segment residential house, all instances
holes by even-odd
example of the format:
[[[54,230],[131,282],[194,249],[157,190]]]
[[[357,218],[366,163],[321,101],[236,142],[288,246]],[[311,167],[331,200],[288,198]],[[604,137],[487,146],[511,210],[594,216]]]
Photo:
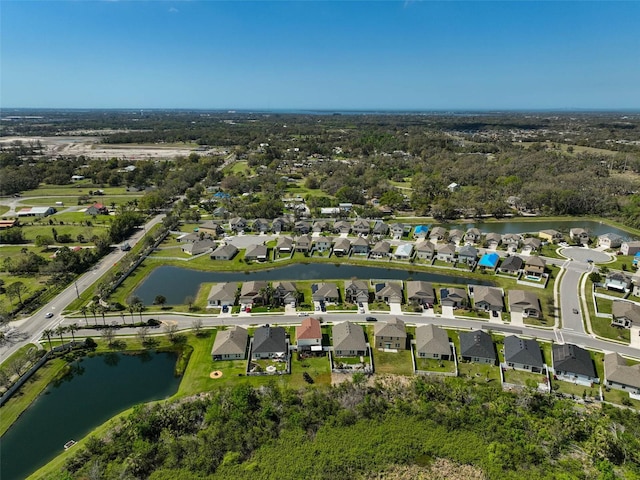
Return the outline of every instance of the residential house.
[[[312,237],[312,250],[320,252],[330,251],[332,247],[333,243],[333,239],[330,237],[326,237],[323,236],[319,237]]]
[[[242,360],[246,358],[249,338],[247,330],[239,326],[233,326],[226,330],[218,331],[211,352],[213,361],[226,360]]]
[[[300,326],[296,326],[296,341],[299,352],[308,352],[306,351],[318,352],[322,352],[322,334],[320,321],[314,318],[308,317],[303,320]]]
[[[351,303],[368,302],[369,300],[369,290],[367,282],[363,280],[354,279],[345,282],[345,300]]]
[[[288,348],[285,330],[283,327],[277,327],[263,326],[256,329],[254,333],[251,355],[252,360],[262,359],[281,358],[286,358],[288,353]]]
[[[454,261],[456,252],[455,248],[452,244],[448,243],[446,244],[442,244],[437,247],[436,258],[437,260],[446,262],[451,263]]]
[[[389,226],[391,227],[390,228],[391,234],[394,239],[401,239],[404,234],[405,226],[401,223],[394,223]]]
[[[282,305],[296,304],[298,294],[296,286],[294,283],[287,281],[279,281],[273,283],[273,296],[281,306]]]
[[[285,231],[289,231],[291,227],[291,223],[287,218],[283,217],[275,218],[272,222],[272,231],[276,233],[284,232]]]
[[[294,225],[294,231],[300,235],[305,235],[309,234],[312,230],[312,225],[310,222],[306,221],[297,221]]]
[[[295,238],[295,251],[300,252],[307,253],[311,250],[313,241],[311,235],[302,235]]]
[[[440,302],[443,307],[445,306],[449,307],[458,308],[466,307],[468,304],[468,298],[466,290],[462,288],[452,287],[454,288],[444,288],[440,289]]]
[[[543,276],[545,269],[546,265],[546,261],[542,258],[538,256],[530,256],[525,259],[524,274],[525,277],[532,277],[539,278]]]
[[[217,218],[221,218],[226,217],[229,213],[227,209],[221,206],[216,208],[215,208],[212,213],[213,216]]]
[[[563,241],[563,234],[557,230],[550,229],[546,230],[543,230],[538,233],[539,238],[546,241],[553,243],[558,243]]]
[[[598,246],[610,249],[612,249],[620,247],[623,241],[622,237],[614,233],[606,233],[598,236]]]
[[[620,248],[620,252],[624,255],[635,255],[640,252],[640,241],[626,241],[621,244]]]
[[[398,245],[393,255],[395,259],[400,260],[408,260],[411,258],[413,251],[413,244],[407,243],[402,244]]]
[[[464,242],[467,244],[476,244],[480,242],[482,235],[482,234],[478,228],[469,228],[466,232],[464,236]]]
[[[324,232],[332,230],[331,229],[331,223],[325,220],[318,220],[313,223],[312,227],[312,231],[315,232],[320,233]]]
[[[488,233],[485,237],[485,244],[487,248],[492,249],[497,249],[499,245],[500,245],[502,241],[502,237],[499,233],[491,232],[492,233]]]
[[[198,255],[206,252],[211,250],[215,248],[216,244],[212,239],[208,238],[200,239],[193,242],[187,243],[181,247],[183,252],[189,255]]]
[[[210,258],[213,260],[231,260],[238,253],[238,249],[234,245],[230,244],[224,244],[219,246],[211,253]]]
[[[464,237],[464,233],[462,230],[453,228],[455,229],[451,229],[448,233],[448,238],[449,242],[455,245],[457,245],[461,242]]]
[[[582,245],[588,244],[590,240],[588,232],[582,228],[570,228],[570,239],[576,243]]]
[[[375,258],[385,258],[390,256],[391,247],[389,242],[383,240],[378,242],[377,242],[371,250],[370,257]]]
[[[447,230],[442,227],[439,226],[432,228],[429,234],[429,239],[430,241],[435,243],[444,241],[447,237]]]
[[[486,268],[491,270],[495,270],[498,264],[500,257],[495,251],[490,253],[485,253],[480,259],[478,263],[478,267]]]
[[[389,231],[389,227],[384,221],[380,220],[376,220],[373,225],[372,232],[374,236],[383,236],[388,235]]]
[[[56,209],[52,207],[24,207],[16,212],[17,217],[34,217],[43,218],[56,213]]]
[[[506,365],[510,368],[528,371],[535,373],[542,373],[544,367],[544,363],[541,350],[537,341],[530,339],[523,339],[513,335],[504,338],[504,356]]]
[[[632,278],[632,288],[633,286],[632,295],[633,295],[637,297],[640,297],[640,270],[638,270],[634,275]],[[636,254],[636,258],[638,258],[640,265],[640,254]]]
[[[402,287],[400,284],[392,282],[387,282],[385,283],[379,283],[374,286],[376,300],[386,302],[387,304],[396,303],[402,303],[403,299],[403,294]]]
[[[416,225],[418,226],[414,227],[413,233],[413,237],[416,239],[423,239],[423,240],[427,238],[429,231],[429,226],[425,225]]]
[[[620,390],[627,391],[637,399],[640,398],[640,364],[636,364],[632,366],[627,365],[626,360],[617,353],[610,353],[605,355],[604,360],[604,370],[606,381],[606,386],[612,388]]]
[[[459,332],[460,354],[464,361],[495,365],[497,357],[496,350],[490,335],[483,331],[479,330],[468,332]]]
[[[529,253],[533,252],[537,252],[541,247],[542,242],[539,238],[533,237],[528,237],[523,240],[523,251],[529,252]]]
[[[333,254],[339,256],[348,255],[350,251],[351,247],[351,243],[349,239],[340,237],[335,239],[333,247]]]
[[[556,377],[561,380],[587,386],[591,386],[592,383],[599,383],[599,379],[597,375],[593,361],[588,351],[572,344],[553,344],[552,348],[553,366]]]
[[[241,217],[235,217],[231,219],[230,219],[229,223],[231,231],[236,232],[243,231],[248,228],[247,220]]]
[[[605,280],[604,287],[609,290],[614,290],[620,292],[626,292],[630,290],[631,286],[631,281],[630,277],[625,274],[621,272],[612,272],[607,275]]]
[[[339,303],[340,299],[338,289],[336,284],[331,282],[332,283],[315,283],[311,285],[312,299],[314,301],[329,303]]]
[[[509,308],[511,312],[522,313],[523,318],[541,318],[542,312],[539,299],[536,294],[530,291],[520,290],[509,290]]]
[[[264,245],[254,245],[247,248],[245,252],[245,260],[250,261],[266,261],[268,257],[268,248]]]
[[[239,303],[251,305],[252,304],[263,304],[266,300],[264,295],[268,285],[266,281],[250,281],[242,284],[240,292]]]
[[[453,356],[451,347],[448,336],[446,331],[432,324],[418,326],[416,329],[416,353],[419,358],[446,360],[453,360]]]
[[[405,328],[405,323],[401,319],[395,318],[385,322],[380,322],[375,325],[374,330],[374,340],[376,347],[382,349],[405,350],[407,349],[407,336]]]
[[[290,254],[293,250],[293,242],[292,238],[284,236],[279,236],[276,243],[276,250],[279,255],[286,255]]]
[[[269,231],[271,227],[269,220],[262,218],[261,218],[254,220],[254,221],[251,226],[252,231],[259,233],[265,233]]]
[[[178,236],[176,240],[181,243],[192,243],[201,239],[201,234],[197,232],[194,232],[190,233],[186,233],[179,236]],[[203,235],[202,239],[203,237],[204,239],[204,233]],[[209,238],[211,237],[206,237]]]
[[[340,220],[334,223],[333,230],[335,233],[340,234],[346,234],[350,233],[351,229],[351,225],[349,222]]]
[[[104,205],[100,203],[95,203],[89,207],[85,210],[85,214],[93,216],[100,215],[108,215],[109,213],[108,208]]]
[[[425,281],[406,281],[407,299],[409,303],[427,308],[432,307],[436,301],[436,295],[432,284]]]
[[[631,328],[633,325],[640,326],[640,305],[631,302],[620,300],[614,300],[612,304],[612,320],[611,325],[626,328]]]
[[[515,255],[512,255],[505,258],[500,265],[498,271],[504,273],[512,274],[516,274],[520,272],[524,265],[524,261],[522,258]]]
[[[477,285],[473,287],[473,291],[474,307],[478,310],[497,312],[501,312],[504,308],[502,289],[480,285]]]
[[[238,289],[236,282],[225,282],[223,283],[219,283],[212,286],[208,298],[208,307],[227,306],[234,306]]]
[[[522,236],[518,234],[509,233],[502,236],[502,244],[506,247],[507,251],[514,252],[519,248],[522,242]]]
[[[417,242],[415,246],[416,258],[429,261],[433,259],[435,252],[435,245],[430,241],[425,240]]]
[[[224,233],[224,229],[219,223],[209,220],[202,223],[198,226],[198,232],[202,232],[215,238],[216,237]]]
[[[333,352],[336,357],[357,357],[367,355],[367,346],[363,329],[360,325],[348,321],[335,324],[332,329],[333,345]]]
[[[355,255],[368,255],[370,248],[369,243],[365,237],[359,237],[354,239],[351,245],[352,253]]]
[[[368,235],[371,231],[369,222],[367,220],[360,218],[359,218],[353,222],[352,229],[353,233],[359,235]]]
[[[458,252],[458,262],[466,264],[471,265],[476,261],[478,254],[478,250],[474,247],[470,245],[462,246]]]

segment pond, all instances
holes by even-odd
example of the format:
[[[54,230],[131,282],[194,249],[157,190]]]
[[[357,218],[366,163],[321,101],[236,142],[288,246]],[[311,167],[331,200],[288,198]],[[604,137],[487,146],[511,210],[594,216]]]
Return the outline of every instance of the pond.
[[[100,425],[116,414],[136,404],[169,397],[176,392],[180,381],[174,374],[177,357],[172,353],[152,353],[146,352],[137,355],[114,353],[86,357],[71,364],[71,373],[58,383],[49,386],[1,438],[2,458],[0,465],[0,479],[5,480],[19,480],[25,478],[64,450],[63,445],[70,440],[80,440],[94,428]]]
[[[578,220],[559,220],[537,221],[527,221],[507,220],[503,222],[491,222],[485,223],[481,222],[461,224],[451,224],[439,225],[447,229],[458,228],[464,230],[475,227],[484,233],[497,233],[501,234],[514,233],[532,233],[550,229],[557,230],[568,235],[570,228],[584,228],[593,236],[597,236],[607,233],[615,233],[627,240],[635,239],[637,237],[625,231],[601,222],[586,220],[582,221]]]
[[[390,279],[405,280],[410,279],[427,281],[437,283],[460,284],[474,284],[493,285],[493,283],[449,275],[387,268],[324,263],[313,263],[309,264],[297,264],[274,269],[246,272],[206,272],[171,266],[162,266],[155,269],[134,292],[146,305],[151,305],[157,295],[164,295],[168,304],[182,304],[187,296],[196,296],[201,283],[210,282],[242,282],[256,280],[276,281],[285,280],[293,281],[298,280],[349,279],[353,278],[366,279]]]

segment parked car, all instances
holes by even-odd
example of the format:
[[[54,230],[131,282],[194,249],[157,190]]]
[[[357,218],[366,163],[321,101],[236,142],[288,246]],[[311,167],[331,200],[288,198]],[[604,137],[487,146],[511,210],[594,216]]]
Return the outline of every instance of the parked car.
[[[365,318],[366,321],[374,322],[377,321],[377,318],[373,317],[369,317],[371,316]]]
[[[362,302],[358,302],[358,307],[363,308],[363,303]]]
[[[360,314],[364,314],[365,312],[364,308],[359,308],[359,312]]]
[[[222,312],[225,313],[226,313],[230,310],[229,309],[228,305],[224,305],[222,308]]]
[[[494,317],[498,317],[499,315],[497,311],[492,311],[492,316]]]

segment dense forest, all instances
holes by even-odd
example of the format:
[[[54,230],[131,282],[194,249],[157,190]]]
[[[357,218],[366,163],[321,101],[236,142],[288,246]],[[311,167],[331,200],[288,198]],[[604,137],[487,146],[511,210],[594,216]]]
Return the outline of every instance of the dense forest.
[[[171,402],[137,407],[131,415],[121,419],[101,438],[93,437],[67,461],[64,470],[47,478],[132,479],[174,480],[185,479],[357,479],[380,478],[381,472],[396,472],[392,478],[414,478],[429,471],[431,465],[444,459],[453,466],[450,478],[468,478],[474,471],[478,478],[503,479],[537,478],[542,479],[587,479],[640,478],[640,415],[628,410],[578,404],[529,391],[518,394],[502,392],[499,388],[455,378],[398,380],[386,378],[373,384],[356,375],[353,380],[327,389],[311,388],[298,392],[272,384],[258,388],[241,385]],[[465,465],[475,466],[470,472],[463,469]]]

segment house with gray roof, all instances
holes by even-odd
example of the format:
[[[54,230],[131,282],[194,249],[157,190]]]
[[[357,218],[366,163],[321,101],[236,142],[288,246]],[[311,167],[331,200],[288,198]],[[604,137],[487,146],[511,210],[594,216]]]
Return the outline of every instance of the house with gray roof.
[[[541,318],[542,312],[539,299],[537,295],[531,291],[519,290],[511,290],[508,292],[509,298],[509,308],[511,312],[522,313],[522,318]]]
[[[523,240],[521,234],[509,233],[502,236],[502,244],[506,247],[508,251],[513,251],[517,250],[520,246]]]
[[[291,227],[291,221],[288,219],[284,217],[281,217],[274,219],[272,223],[272,231],[276,233],[282,232],[285,231],[289,231]]]
[[[253,340],[251,352],[251,358],[255,360],[259,359],[286,358],[288,353],[288,344],[285,329],[281,327],[262,326],[255,330]]]
[[[405,228],[404,224],[400,223],[394,223],[390,225],[390,228],[391,234],[394,239],[401,239],[404,234]]]
[[[482,234],[478,228],[469,228],[466,232],[464,236],[464,239],[465,243],[470,244],[477,244],[481,240]]]
[[[189,255],[198,255],[206,252],[211,250],[216,247],[216,243],[210,238],[206,238],[202,239],[199,239],[193,242],[189,242],[183,245],[181,248],[183,252]]]
[[[209,255],[212,260],[232,260],[238,252],[238,249],[234,245],[230,244],[221,245],[217,248]]]
[[[388,241],[381,240],[374,245],[370,252],[370,258],[386,258],[390,256],[391,247]]]
[[[317,233],[329,231],[331,230],[331,225],[329,221],[323,220],[318,220],[313,223],[312,227],[312,231],[315,232],[319,232]]]
[[[402,303],[403,299],[403,294],[402,287],[398,283],[390,282],[380,283],[374,286],[376,300],[386,302],[387,304],[394,303]]]
[[[537,252],[541,247],[542,243],[540,239],[535,237],[528,237],[523,240],[523,251],[532,252]]]
[[[416,258],[426,260],[432,260],[434,256],[435,252],[435,245],[430,241],[421,241],[417,242],[415,246]]]
[[[352,227],[350,222],[340,220],[334,223],[333,230],[335,233],[342,234],[346,234],[350,233]]]
[[[497,312],[501,312],[504,307],[502,290],[498,288],[480,285],[475,285],[473,288],[474,307],[478,310]]]
[[[374,341],[377,348],[382,349],[403,350],[407,350],[407,336],[405,328],[405,323],[400,319],[394,318],[386,322],[378,322],[374,328]]]
[[[435,226],[437,227],[432,228],[429,233],[429,240],[432,242],[440,242],[444,241],[447,237],[447,230],[444,228],[439,226]]]
[[[294,231],[299,234],[302,235],[306,235],[310,232],[312,231],[312,225],[310,222],[306,221],[297,221],[294,225]]]
[[[437,260],[446,262],[451,263],[454,261],[456,252],[455,247],[450,243],[442,244],[437,247],[436,258]]]
[[[524,265],[524,260],[520,257],[515,255],[511,255],[503,259],[498,269],[499,272],[504,273],[510,274],[514,275],[519,273],[522,269]]]
[[[333,249],[333,254],[339,256],[348,255],[350,251],[351,247],[351,241],[347,238],[336,238],[334,242]]]
[[[626,292],[630,290],[632,282],[630,277],[625,274],[621,272],[610,272],[607,276],[604,283],[604,287],[609,290],[614,290],[620,292]]]
[[[478,250],[471,245],[462,246],[458,252],[458,262],[466,264],[471,265],[476,262],[478,254]]]
[[[243,283],[241,288],[239,302],[242,304],[263,304],[265,301],[264,294],[264,290],[268,287],[268,283],[265,281],[250,281]]]
[[[280,254],[290,254],[293,250],[293,239],[289,237],[284,236],[280,236],[277,240],[276,245],[276,251]]]
[[[640,364],[636,364],[632,366],[627,365],[626,360],[617,353],[610,353],[605,355],[604,360],[604,370],[606,381],[606,386],[612,388],[620,390],[627,391],[637,399],[640,399]]]
[[[294,303],[297,303],[297,294],[298,294],[296,286],[294,283],[287,281],[278,281],[273,283],[272,287],[273,289],[273,295],[280,305],[286,305]]]
[[[612,321],[610,325],[625,328],[630,328],[635,325],[640,327],[640,305],[628,301],[618,300],[614,300],[612,304]]]
[[[238,232],[242,230],[244,230],[248,228],[247,220],[241,217],[235,217],[229,220],[230,229],[234,232]]]
[[[345,297],[346,301],[353,303],[364,302],[369,302],[369,290],[367,282],[363,280],[353,279],[349,281],[345,281]]]
[[[314,237],[312,243],[312,250],[320,252],[330,251],[332,247],[333,243],[333,239],[330,237],[321,236],[319,237]]]
[[[367,346],[363,329],[360,325],[348,321],[335,324],[332,329],[333,345],[333,352],[336,357],[355,357],[367,355]]]
[[[248,345],[248,335],[247,330],[239,326],[233,326],[226,330],[218,331],[212,349],[211,353],[213,361],[226,360],[242,360],[246,358]]]
[[[263,218],[259,218],[259,219],[254,220],[251,227],[252,231],[257,232],[264,233],[269,231],[271,227],[270,222],[269,220]]]
[[[268,248],[264,245],[254,245],[247,248],[245,252],[245,260],[250,261],[266,261],[268,257]]]
[[[454,245],[457,245],[463,240],[464,236],[464,232],[460,229],[454,228],[448,231],[448,241]]]
[[[376,220],[374,223],[372,230],[373,235],[378,236],[383,236],[388,234],[389,232],[389,227],[384,221],[380,220]]]
[[[590,240],[588,232],[582,228],[570,228],[570,239],[576,243],[582,245],[588,244]]]
[[[368,255],[370,248],[369,243],[365,237],[356,237],[351,244],[352,253],[355,255]]]
[[[454,287],[452,288],[444,288],[440,289],[440,299],[441,305],[449,307],[458,308],[466,307],[469,303],[467,293],[465,289],[461,288]]]
[[[553,366],[556,377],[561,380],[587,386],[591,386],[592,383],[599,383],[599,379],[597,375],[593,361],[588,351],[572,344],[553,344],[552,348]]]
[[[528,339],[524,339],[511,335],[504,338],[504,352],[505,362],[508,367],[520,370],[529,371],[535,373],[542,373],[544,363],[540,347],[536,340]]]
[[[490,364],[495,365],[497,357],[495,347],[492,339],[490,335],[483,331],[479,330],[470,332],[460,332],[459,336],[460,346],[460,354],[463,360],[469,362]]]
[[[340,299],[338,289],[336,284],[331,282],[325,283],[313,283],[311,286],[312,296],[312,300],[320,302],[322,301],[328,303],[338,303]]]
[[[620,248],[620,252],[624,255],[635,255],[640,252],[640,241],[626,241],[621,244]]]
[[[236,295],[238,290],[236,282],[225,282],[223,283],[219,283],[212,286],[208,298],[208,307],[227,306],[233,306],[235,303]]]
[[[313,241],[311,235],[302,235],[295,238],[295,251],[304,253],[308,253],[311,250]]]
[[[369,221],[366,220],[361,218],[359,218],[354,221],[352,226],[352,230],[355,234],[362,235],[367,235],[369,234],[371,230],[370,226]]]
[[[418,326],[416,329],[416,353],[419,358],[446,360],[453,360],[453,356],[448,336],[446,331],[432,324]]]
[[[419,305],[426,308],[429,308],[435,304],[436,300],[435,292],[432,284],[425,281],[417,281],[406,281],[407,299],[410,304]]]

